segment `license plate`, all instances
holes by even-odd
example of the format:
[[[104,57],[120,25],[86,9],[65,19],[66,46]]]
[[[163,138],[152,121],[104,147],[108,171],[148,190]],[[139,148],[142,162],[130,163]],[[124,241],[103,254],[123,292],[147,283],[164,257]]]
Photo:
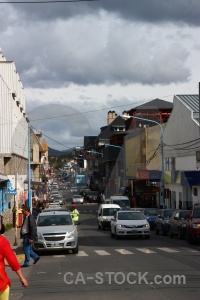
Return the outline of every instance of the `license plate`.
[[[59,247],[59,244],[52,244],[51,247]]]

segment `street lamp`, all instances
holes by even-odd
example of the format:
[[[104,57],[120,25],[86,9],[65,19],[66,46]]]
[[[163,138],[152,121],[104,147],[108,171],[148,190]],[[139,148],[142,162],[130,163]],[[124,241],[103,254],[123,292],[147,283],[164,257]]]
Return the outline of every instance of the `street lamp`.
[[[103,158],[103,153],[92,150],[87,150],[88,153],[97,154],[101,155]]]
[[[162,192],[162,200],[163,208],[165,208],[165,204],[164,189],[164,184],[165,186],[164,181],[164,151],[163,134],[163,129],[161,125],[161,124],[156,121],[144,118],[134,116],[122,115],[122,117],[126,118],[130,118],[146,121],[157,124],[159,126],[160,130],[160,135],[161,151],[162,168],[162,184],[161,188]]]

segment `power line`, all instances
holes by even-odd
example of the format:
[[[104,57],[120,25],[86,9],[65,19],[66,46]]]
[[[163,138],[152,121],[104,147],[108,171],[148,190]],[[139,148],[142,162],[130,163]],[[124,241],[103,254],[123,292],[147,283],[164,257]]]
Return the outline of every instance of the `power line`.
[[[42,0],[42,1],[15,1],[17,2],[13,1],[0,1],[0,4],[44,4],[61,3],[65,3],[86,2],[96,2],[101,0],[54,0],[50,1],[52,0],[46,1]]]
[[[49,139],[57,143],[58,144],[59,144],[69,149],[73,149],[75,147],[69,147],[53,139],[46,135],[42,132],[42,136],[43,135]],[[37,129],[32,126],[30,127],[35,130],[40,133],[41,133],[41,131]]]

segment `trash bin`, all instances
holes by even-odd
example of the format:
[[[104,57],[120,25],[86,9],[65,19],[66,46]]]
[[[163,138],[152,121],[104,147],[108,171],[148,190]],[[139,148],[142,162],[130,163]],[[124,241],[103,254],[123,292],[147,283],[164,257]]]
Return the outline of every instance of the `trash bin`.
[[[23,214],[22,213],[18,213],[18,220],[17,225],[18,227],[22,227],[23,221]]]

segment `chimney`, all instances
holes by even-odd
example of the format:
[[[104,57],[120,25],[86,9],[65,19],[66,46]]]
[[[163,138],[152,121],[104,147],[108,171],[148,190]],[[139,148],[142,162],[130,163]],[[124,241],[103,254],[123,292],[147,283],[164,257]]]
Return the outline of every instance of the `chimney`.
[[[118,115],[114,112],[116,111],[110,111],[108,112],[107,125],[108,125],[112,123],[117,116]]]

